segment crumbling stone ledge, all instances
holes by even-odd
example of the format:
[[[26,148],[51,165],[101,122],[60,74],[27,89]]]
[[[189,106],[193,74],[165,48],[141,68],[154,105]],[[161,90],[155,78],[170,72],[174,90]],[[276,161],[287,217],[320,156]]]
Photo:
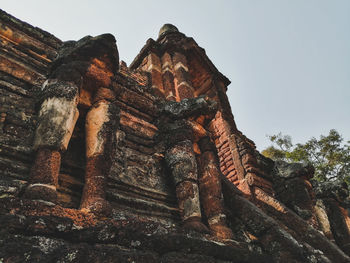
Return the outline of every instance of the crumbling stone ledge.
[[[271,257],[265,254],[258,253],[245,243],[231,241],[227,242],[220,241],[208,235],[204,235],[193,232],[186,232],[174,225],[144,220],[139,218],[131,218],[122,214],[113,214],[112,218],[106,218],[98,217],[92,214],[45,203],[38,201],[22,200],[15,198],[2,198],[0,209],[0,225],[3,226],[0,231],[0,262],[7,262],[147,262],[179,262],[180,258],[182,262],[271,262]]]

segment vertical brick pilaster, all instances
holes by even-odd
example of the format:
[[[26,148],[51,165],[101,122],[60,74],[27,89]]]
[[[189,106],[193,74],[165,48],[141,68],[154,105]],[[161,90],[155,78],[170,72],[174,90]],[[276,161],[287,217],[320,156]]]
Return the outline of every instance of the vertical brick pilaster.
[[[173,66],[171,57],[169,53],[165,53],[162,57],[161,59],[162,65],[162,77],[165,94],[167,100],[176,101],[176,93],[174,81]]]
[[[193,98],[194,96],[194,90],[191,84],[188,71],[187,61],[186,57],[182,54],[178,52],[175,52],[172,59],[174,67],[175,77],[175,88],[177,92],[178,99],[181,100],[187,98]]]
[[[220,164],[220,169],[223,174],[234,184],[248,197],[252,195],[250,187],[245,177],[246,176],[246,172],[243,165],[235,137],[231,132],[229,125],[225,120],[220,112],[218,112],[215,117],[208,126],[210,132],[214,135],[215,139],[215,143],[218,153]]]
[[[152,88],[158,90],[163,94],[165,93],[163,85],[162,74],[161,62],[160,59],[157,54],[154,53],[150,53],[147,58],[148,59],[146,71],[150,72],[151,76],[152,86]]]

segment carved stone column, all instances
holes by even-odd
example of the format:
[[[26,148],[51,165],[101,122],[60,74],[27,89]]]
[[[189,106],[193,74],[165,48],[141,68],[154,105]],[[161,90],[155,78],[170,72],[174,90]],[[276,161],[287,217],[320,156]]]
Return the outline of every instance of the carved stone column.
[[[87,150],[86,181],[82,201],[81,208],[91,211],[101,212],[106,206],[104,188],[105,178],[110,166],[108,159],[110,152],[108,148],[111,144],[115,123],[119,120],[116,107],[112,102],[116,99],[112,87],[112,79],[118,69],[118,53],[114,38],[110,33],[95,37],[86,37],[76,42],[72,41],[66,42],[61,49],[48,79],[43,86],[41,107],[39,115],[34,144],[34,148],[37,152],[30,178],[30,183],[25,193],[26,198],[56,202],[57,196],[56,189],[58,185],[58,179],[61,160],[61,153],[66,150],[79,115],[78,108],[88,112],[86,118],[86,146]]]
[[[350,217],[347,210],[350,206],[350,201],[349,192],[347,184],[340,181],[333,181],[318,183],[315,188],[315,191],[318,204],[322,204],[321,205],[318,210],[323,210],[322,213],[317,213],[318,219],[321,226],[327,230],[325,234],[330,238],[334,237],[334,239],[338,246],[348,255],[350,255]],[[328,233],[330,229],[331,233]]]
[[[57,199],[57,192],[59,172],[61,163],[61,153],[67,150],[68,144],[70,139],[79,114],[77,107],[79,98],[77,85],[73,82],[60,79],[55,77],[47,80],[43,86],[43,101],[39,113],[33,148],[36,150],[36,156],[34,164],[32,167],[28,186],[25,193],[26,198],[42,200],[56,203]]]
[[[172,176],[176,187],[176,192],[177,198],[183,221],[194,220],[195,218],[200,222],[201,216],[201,212],[200,208],[199,195],[198,184],[197,186],[198,179],[197,166],[195,156],[192,147],[192,142],[189,140],[184,140],[178,142],[173,145],[169,146],[165,156],[166,161],[169,167],[172,172]]]
[[[114,132],[119,121],[119,109],[112,102],[107,100],[107,96],[99,95],[103,89],[101,88],[98,93],[97,100],[90,109],[86,117],[85,129],[86,131],[86,162],[85,183],[80,208],[85,211],[97,211],[109,214],[110,207],[106,201],[105,187],[106,183],[106,175],[108,174],[111,164],[111,158]],[[108,97],[113,100],[113,93]],[[104,93],[109,93],[105,91]]]
[[[205,214],[208,220],[208,224],[213,234],[219,238],[228,239],[232,239],[233,237],[232,231],[227,226],[226,219],[226,215],[224,207],[222,190],[220,176],[221,173],[217,157],[215,144],[211,142],[209,137],[204,137],[199,141],[199,145],[201,153],[199,157],[199,177],[200,199]]]
[[[193,121],[189,120],[216,110],[215,105],[211,102],[202,97],[196,98],[185,99],[179,102],[165,101],[159,106],[160,114],[159,123],[158,127],[162,135],[162,139],[166,146],[165,160],[172,173],[172,177],[176,186],[176,193],[181,214],[185,227],[191,228],[197,231],[206,232],[209,230],[201,223],[201,214],[198,181],[198,170],[197,163],[193,147],[195,141]]]

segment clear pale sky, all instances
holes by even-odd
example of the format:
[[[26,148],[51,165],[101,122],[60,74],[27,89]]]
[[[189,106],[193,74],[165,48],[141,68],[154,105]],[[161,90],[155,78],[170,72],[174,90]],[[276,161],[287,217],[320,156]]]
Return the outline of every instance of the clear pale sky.
[[[112,33],[116,38],[121,59],[130,64],[149,37],[156,38],[160,27],[165,23],[172,23],[188,36],[192,36],[200,46],[206,49],[207,54],[220,71],[232,81],[228,93],[237,126],[246,136],[255,141],[259,151],[270,145],[266,135],[280,132],[291,135],[295,143],[302,143],[313,136],[325,135],[333,128],[339,131],[346,140],[350,140],[350,0],[216,0],[138,1],[132,0],[116,1],[64,0],[56,1],[0,0],[0,8],[20,19],[48,31],[62,40],[76,40],[86,35],[97,35],[103,33]]]

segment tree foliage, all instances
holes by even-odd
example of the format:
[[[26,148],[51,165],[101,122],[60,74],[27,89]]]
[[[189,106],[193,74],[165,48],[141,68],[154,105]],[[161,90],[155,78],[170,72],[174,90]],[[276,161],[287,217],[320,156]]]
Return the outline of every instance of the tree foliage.
[[[282,160],[290,162],[310,162],[315,168],[315,174],[314,178],[319,181],[326,181],[338,179],[342,181],[346,181],[350,186],[350,141],[344,142],[343,138],[336,130],[332,129],[327,136],[320,135],[320,139],[312,138],[303,144],[299,144],[293,145],[291,136],[287,135],[283,135],[280,133],[276,135],[268,136],[272,143],[273,144],[261,152],[263,155],[274,160]]]

